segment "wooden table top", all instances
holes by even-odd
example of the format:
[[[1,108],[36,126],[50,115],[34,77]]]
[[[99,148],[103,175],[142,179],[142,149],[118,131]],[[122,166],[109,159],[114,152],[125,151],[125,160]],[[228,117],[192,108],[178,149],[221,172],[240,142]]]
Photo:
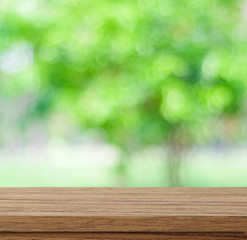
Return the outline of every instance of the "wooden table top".
[[[0,232],[102,232],[198,232],[202,231],[207,232],[247,232],[247,188],[0,188]]]

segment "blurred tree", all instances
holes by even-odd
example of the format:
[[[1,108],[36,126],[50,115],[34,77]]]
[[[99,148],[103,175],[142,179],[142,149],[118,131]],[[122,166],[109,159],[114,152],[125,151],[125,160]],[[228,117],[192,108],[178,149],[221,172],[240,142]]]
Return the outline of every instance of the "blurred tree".
[[[120,162],[119,171],[124,171],[127,155],[136,149],[155,144],[165,144],[168,148],[170,182],[172,186],[179,186],[179,165],[184,152],[191,144],[209,140],[216,134],[209,128],[215,118],[227,119],[236,117],[244,112],[247,67],[246,48],[246,13],[241,9],[246,9],[245,2],[240,0],[189,0],[185,1],[175,0],[126,0],[62,1],[36,0],[31,2],[17,1],[5,1],[0,11],[0,44],[1,89],[8,88],[8,93],[0,89],[0,94],[11,96],[26,93],[31,99],[26,115],[41,117],[59,109],[63,111],[84,128],[100,128],[105,130],[108,140],[121,148],[125,154]]]

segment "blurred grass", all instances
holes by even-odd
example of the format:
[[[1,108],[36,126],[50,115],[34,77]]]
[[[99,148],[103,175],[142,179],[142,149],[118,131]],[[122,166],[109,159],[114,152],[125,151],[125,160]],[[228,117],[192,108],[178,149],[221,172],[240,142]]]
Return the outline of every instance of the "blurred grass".
[[[89,165],[85,166],[73,164],[67,165],[59,165],[47,163],[32,163],[14,162],[12,163],[2,162],[0,169],[0,187],[114,187],[118,186],[118,180],[114,166],[105,166]],[[233,158],[224,160],[220,156],[216,157],[206,161],[202,158],[186,159],[181,168],[181,186],[188,187],[247,187],[247,162],[242,159],[237,160]],[[126,178],[125,187],[166,187],[170,186],[166,171],[166,164],[160,159],[155,160],[147,158],[143,159],[140,157],[135,157],[135,160],[131,160],[127,166],[126,173]]]

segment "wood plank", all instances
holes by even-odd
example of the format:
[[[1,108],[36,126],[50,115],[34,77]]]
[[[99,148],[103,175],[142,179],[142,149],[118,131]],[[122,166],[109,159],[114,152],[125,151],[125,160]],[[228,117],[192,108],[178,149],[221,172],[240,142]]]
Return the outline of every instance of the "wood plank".
[[[171,234],[165,233],[4,233],[0,234],[0,239],[3,240],[60,240],[60,239],[64,240],[91,239],[101,239],[108,240],[106,239],[113,240],[130,240],[134,239],[147,240],[162,240],[160,239],[169,240],[175,240],[173,239],[182,240],[219,240],[219,239],[223,240],[227,240],[246,239],[246,235],[239,233],[203,233],[205,234],[191,233]]]
[[[203,232],[247,232],[247,188],[0,188],[0,232],[43,232],[47,231],[52,232]]]

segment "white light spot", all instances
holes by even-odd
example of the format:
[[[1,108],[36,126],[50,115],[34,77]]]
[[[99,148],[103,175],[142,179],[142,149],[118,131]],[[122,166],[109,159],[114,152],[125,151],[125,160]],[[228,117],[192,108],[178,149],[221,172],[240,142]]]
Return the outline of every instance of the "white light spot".
[[[0,57],[0,68],[4,74],[8,75],[12,75],[16,74],[25,69],[28,65],[32,64],[33,60],[33,52],[32,45],[29,43],[25,42],[21,42],[13,46],[9,49],[2,53]]]

